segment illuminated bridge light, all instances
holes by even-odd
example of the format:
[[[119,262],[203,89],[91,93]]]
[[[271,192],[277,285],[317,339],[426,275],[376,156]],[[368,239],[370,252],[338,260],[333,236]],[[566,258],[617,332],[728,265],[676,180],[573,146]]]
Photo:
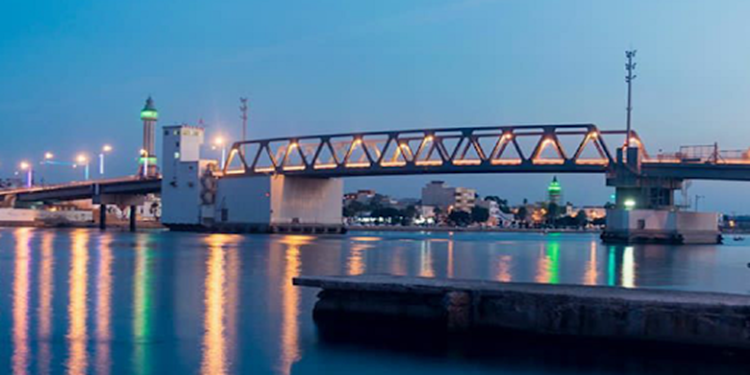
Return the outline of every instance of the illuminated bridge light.
[[[443,164],[442,160],[424,160],[422,161],[418,161],[414,163],[418,166],[439,166]]]
[[[563,159],[536,159],[531,161],[533,164],[542,165],[557,165],[564,164],[565,160]]]
[[[273,167],[256,167],[255,170],[255,172],[260,173],[269,173],[274,171],[276,169]]]
[[[518,165],[522,163],[522,159],[501,159],[499,160],[495,159],[497,160],[492,160],[491,163],[493,165]]]
[[[454,160],[453,163],[455,165],[480,165],[482,161],[479,159],[466,159],[464,160]]]
[[[337,164],[329,163],[331,164],[318,164],[314,166],[314,169],[333,169],[337,168]]]
[[[609,163],[608,159],[577,159],[575,164],[584,165],[606,165]]]
[[[360,162],[356,163],[347,163],[345,166],[348,168],[365,168],[370,167],[370,163],[366,162]]]
[[[406,165],[406,162],[400,161],[385,161],[381,163],[381,166],[386,167],[401,167]]]
[[[284,166],[283,169],[285,171],[299,171],[304,170],[307,168],[303,165],[298,165],[294,166]]]

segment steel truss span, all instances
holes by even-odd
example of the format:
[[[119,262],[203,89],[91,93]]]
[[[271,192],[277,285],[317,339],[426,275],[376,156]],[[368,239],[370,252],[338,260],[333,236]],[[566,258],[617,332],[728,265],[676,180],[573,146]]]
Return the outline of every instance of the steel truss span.
[[[224,169],[225,177],[277,174],[301,176],[338,177],[411,174],[476,173],[506,172],[511,173],[604,173],[614,162],[614,155],[605,142],[607,136],[618,136],[609,140],[617,146],[624,142],[625,131],[601,131],[593,124],[566,124],[426,129],[322,135],[254,140],[234,143]],[[640,149],[641,139],[633,132],[632,138]]]

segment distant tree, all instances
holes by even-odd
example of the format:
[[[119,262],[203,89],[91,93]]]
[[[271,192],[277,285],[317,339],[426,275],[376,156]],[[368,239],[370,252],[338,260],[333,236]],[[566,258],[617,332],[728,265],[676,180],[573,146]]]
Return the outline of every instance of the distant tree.
[[[371,216],[377,218],[381,218],[388,223],[392,224],[399,223],[403,222],[403,213],[399,210],[395,208],[391,207],[386,207],[382,208],[378,208],[372,211]]]
[[[553,223],[555,220],[560,214],[560,207],[555,203],[549,203],[547,207],[546,220],[549,223]]]
[[[502,199],[497,196],[487,196],[483,199],[486,201],[495,201],[498,205],[499,210],[502,212],[506,214],[510,214],[511,212],[507,199]]]
[[[577,219],[568,215],[565,216],[556,218],[556,219],[552,221],[552,224],[556,227],[577,227],[578,225]]]
[[[526,206],[525,205],[520,207],[519,207],[515,215],[517,220],[521,222],[526,222],[527,220],[528,214],[528,210]]]
[[[367,211],[367,206],[360,202],[356,201],[352,201],[343,207],[343,217],[352,217],[357,216],[358,213],[365,211]]]
[[[434,218],[436,223],[437,223],[441,222],[442,218],[443,210],[439,207],[434,207],[433,212]]]
[[[471,222],[471,214],[465,211],[459,210],[454,210],[448,215],[448,220],[453,224],[457,226],[468,226]]]
[[[483,223],[488,221],[490,216],[489,214],[489,210],[486,208],[478,206],[474,206],[471,211],[471,220],[476,223]]]
[[[412,225],[414,221],[414,219],[418,216],[418,212],[415,206],[414,205],[410,205],[401,211],[402,216],[401,223],[404,226]]]
[[[412,219],[418,216],[418,211],[414,205],[408,205],[403,211],[404,216]]]
[[[575,219],[577,226],[581,227],[585,227],[588,222],[588,218],[586,213],[585,210],[581,209],[582,210],[579,210],[575,217]]]

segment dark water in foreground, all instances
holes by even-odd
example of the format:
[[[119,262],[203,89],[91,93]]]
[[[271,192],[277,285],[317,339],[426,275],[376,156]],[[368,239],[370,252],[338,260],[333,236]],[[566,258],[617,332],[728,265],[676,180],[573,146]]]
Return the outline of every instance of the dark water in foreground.
[[[316,373],[369,374],[389,372],[403,374],[493,373],[524,374],[593,373],[642,373],[644,369],[670,369],[671,362],[652,364],[622,359],[615,364],[587,363],[587,352],[566,349],[563,360],[540,356],[533,347],[520,353],[497,357],[378,347],[322,341],[310,316],[317,291],[292,287],[290,279],[299,275],[383,273],[445,278],[477,278],[493,280],[606,285],[750,293],[750,247],[740,242],[719,246],[656,246],[612,247],[601,245],[595,235],[487,234],[354,233],[346,236],[250,236],[147,232],[136,234],[90,230],[39,230],[25,229],[0,229],[0,373],[205,374],[240,373]]]

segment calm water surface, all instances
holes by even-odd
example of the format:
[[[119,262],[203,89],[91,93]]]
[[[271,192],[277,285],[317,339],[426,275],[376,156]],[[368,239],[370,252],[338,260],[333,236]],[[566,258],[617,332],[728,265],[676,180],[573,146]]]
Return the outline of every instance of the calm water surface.
[[[320,340],[311,316],[316,290],[294,288],[289,281],[299,275],[319,275],[381,273],[430,277],[598,285],[750,293],[750,247],[740,242],[717,246],[645,246],[623,247],[602,245],[594,234],[553,235],[505,233],[353,233],[346,236],[258,235],[251,236],[157,232],[128,233],[91,230],[45,230],[21,228],[0,230],[0,373],[32,374],[65,373],[139,374],[306,373],[362,374],[392,372],[403,374],[492,373],[521,374],[596,373],[641,373],[644,367],[608,366],[588,368],[561,366],[524,354],[525,361],[510,361],[333,344]]]

